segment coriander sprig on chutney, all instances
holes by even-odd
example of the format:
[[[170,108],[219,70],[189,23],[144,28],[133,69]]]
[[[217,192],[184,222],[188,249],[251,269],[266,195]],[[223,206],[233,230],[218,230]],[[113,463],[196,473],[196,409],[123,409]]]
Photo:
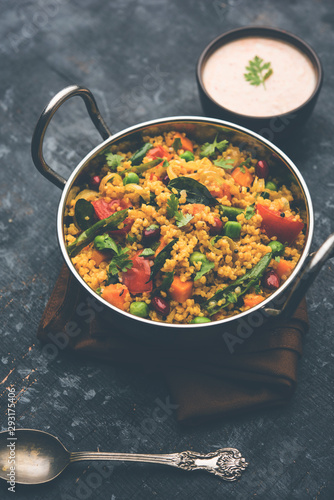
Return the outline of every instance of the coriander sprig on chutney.
[[[273,69],[269,66],[271,66],[271,62],[264,63],[263,59],[255,55],[254,59],[249,61],[249,65],[245,67],[247,71],[248,69],[248,73],[244,73],[245,79],[252,85],[258,86],[262,84],[265,89],[265,82],[273,73]],[[264,70],[266,72],[263,74]]]

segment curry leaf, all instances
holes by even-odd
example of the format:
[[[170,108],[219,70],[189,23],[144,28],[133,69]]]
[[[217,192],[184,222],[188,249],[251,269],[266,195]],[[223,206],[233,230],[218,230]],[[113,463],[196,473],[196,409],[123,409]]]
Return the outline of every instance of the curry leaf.
[[[153,146],[151,143],[146,143],[134,153],[130,159],[132,165],[139,165],[142,161],[144,157],[145,157],[147,153]]]
[[[178,240],[179,239],[174,239],[164,247],[158,254],[154,261],[154,263],[151,269],[151,273],[149,281],[153,279],[156,274],[162,269],[167,259],[170,257],[173,247]]]
[[[214,206],[219,202],[211,194],[207,188],[202,184],[195,180],[189,177],[180,177],[173,179],[169,182],[168,187],[171,190],[176,189],[179,197],[182,190],[185,190],[187,194],[187,203],[196,204],[203,204],[207,206]]]
[[[180,138],[178,136],[174,141],[172,146],[176,153],[179,149],[182,149],[182,143]]]
[[[95,212],[93,204],[82,198],[77,201],[75,205],[74,219],[75,225],[80,228],[78,229],[85,230],[91,227],[94,223],[94,216]]]
[[[166,273],[160,286],[156,288],[155,293],[157,293],[161,291],[163,291],[167,292],[170,288],[173,282],[174,276],[174,271],[172,271]]]

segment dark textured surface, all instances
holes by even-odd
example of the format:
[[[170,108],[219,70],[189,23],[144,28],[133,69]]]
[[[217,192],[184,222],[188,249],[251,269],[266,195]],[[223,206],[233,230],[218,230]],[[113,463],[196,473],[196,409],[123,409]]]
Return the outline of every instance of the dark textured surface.
[[[14,385],[19,398],[16,407],[17,426],[52,431],[71,450],[170,452],[186,449],[209,451],[222,446],[237,446],[251,463],[240,482],[228,484],[203,473],[187,473],[158,466],[119,464],[107,472],[96,471],[92,465],[76,464],[54,483],[37,487],[17,487],[16,499],[132,499],[169,498],[296,499],[329,499],[334,497],[333,461],[334,455],[333,422],[334,397],[332,381],[334,376],[333,302],[334,282],[333,262],[327,264],[308,295],[311,326],[300,365],[298,390],[288,407],[219,421],[194,428],[179,427],[172,413],[158,422],[153,419],[158,402],[169,398],[168,389],[162,380],[141,375],[93,361],[72,358],[60,354],[51,362],[41,351],[35,337],[38,323],[62,263],[56,239],[55,220],[60,192],[35,170],[30,157],[30,141],[35,123],[46,102],[61,88],[71,83],[80,83],[93,91],[107,123],[115,131],[148,119],[179,114],[201,114],[194,74],[195,61],[207,43],[224,30],[249,24],[276,26],[293,32],[309,41],[320,55],[325,69],[325,81],[317,106],[291,156],[302,171],[313,197],[316,219],[313,249],[333,230],[334,189],[333,158],[334,111],[333,104],[333,41],[334,3],[323,0],[306,0],[302,2],[253,0],[202,1],[178,0],[51,0],[45,1],[1,0],[0,41],[1,77],[0,81],[1,235],[1,272],[0,276],[1,332],[0,365],[2,431],[7,428],[7,386]],[[73,100],[60,111],[52,124],[45,145],[46,156],[57,170],[65,175],[100,140],[87,117],[81,101]],[[6,484],[0,483],[0,498],[9,497]],[[148,72],[152,72],[152,80],[144,79]]]

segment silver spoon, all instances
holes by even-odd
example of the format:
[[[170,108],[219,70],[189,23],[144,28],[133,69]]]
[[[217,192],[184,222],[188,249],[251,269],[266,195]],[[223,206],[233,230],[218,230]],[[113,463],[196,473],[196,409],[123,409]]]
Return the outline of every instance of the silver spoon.
[[[203,454],[191,451],[169,454],[138,454],[95,452],[69,452],[57,438],[47,432],[30,429],[18,429],[13,437],[6,431],[0,433],[0,478],[8,480],[12,477],[16,483],[27,484],[39,484],[53,480],[71,463],[84,460],[100,460],[146,462],[168,465],[186,470],[205,470],[218,476],[227,481],[233,481],[239,478],[248,465],[237,449],[233,448],[223,448],[207,454]]]

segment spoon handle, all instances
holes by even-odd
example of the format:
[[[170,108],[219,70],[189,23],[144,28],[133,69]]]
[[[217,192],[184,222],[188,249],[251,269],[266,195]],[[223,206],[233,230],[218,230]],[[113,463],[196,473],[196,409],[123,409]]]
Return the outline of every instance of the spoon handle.
[[[139,454],[117,453],[93,452],[75,452],[70,454],[70,462],[86,460],[103,460],[122,461],[145,462],[168,465],[189,471],[196,470],[205,470],[218,476],[227,481],[234,481],[239,478],[248,465],[246,461],[238,450],[234,448],[223,448],[207,454],[203,454],[191,451],[184,451],[179,453],[167,454]]]

